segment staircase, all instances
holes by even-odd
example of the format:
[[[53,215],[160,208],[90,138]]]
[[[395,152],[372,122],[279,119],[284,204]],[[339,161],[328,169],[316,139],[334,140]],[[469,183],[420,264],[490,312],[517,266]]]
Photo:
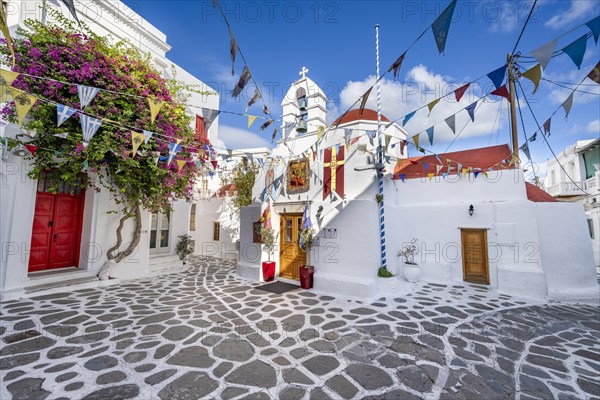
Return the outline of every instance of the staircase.
[[[176,255],[165,254],[167,255],[161,255],[151,256],[149,262],[149,274],[153,276],[160,275],[175,273],[179,273],[188,269],[188,265],[184,265],[182,260]]]

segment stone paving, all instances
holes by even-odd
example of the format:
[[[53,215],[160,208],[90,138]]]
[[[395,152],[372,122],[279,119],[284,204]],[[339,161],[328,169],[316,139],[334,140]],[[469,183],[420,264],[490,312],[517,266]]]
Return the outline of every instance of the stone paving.
[[[278,295],[252,289],[259,284],[236,279],[233,264],[196,258],[187,272],[117,285],[102,289],[88,289],[0,303],[0,370],[2,399],[194,399],[205,398],[240,399],[343,399],[358,398],[381,399],[600,399],[600,307],[588,305],[541,304],[500,295],[484,287],[464,284],[442,285],[427,284],[415,285],[408,295],[396,298],[384,298],[369,304],[335,298],[300,290]]]

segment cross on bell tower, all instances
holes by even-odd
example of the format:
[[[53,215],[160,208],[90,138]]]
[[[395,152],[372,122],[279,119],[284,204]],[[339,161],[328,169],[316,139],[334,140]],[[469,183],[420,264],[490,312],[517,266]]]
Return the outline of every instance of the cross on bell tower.
[[[305,66],[303,66],[299,74],[302,78],[303,79],[305,79],[308,72],[309,72],[309,68],[308,70]]]

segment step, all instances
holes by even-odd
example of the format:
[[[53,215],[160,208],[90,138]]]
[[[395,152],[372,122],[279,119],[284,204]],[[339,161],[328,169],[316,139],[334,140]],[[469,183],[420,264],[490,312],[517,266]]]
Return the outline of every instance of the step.
[[[178,255],[165,255],[163,256],[156,256],[151,258],[149,262],[149,271],[151,275],[161,275],[165,274],[178,273],[187,270],[187,266],[183,264],[183,261],[179,259]]]
[[[83,284],[93,282],[97,282],[99,281],[98,277],[94,276],[88,276],[74,279],[66,280],[60,280],[56,282],[41,284],[42,285],[31,286],[24,288],[24,293],[29,295],[36,292],[48,290],[58,288],[64,288],[70,286]]]

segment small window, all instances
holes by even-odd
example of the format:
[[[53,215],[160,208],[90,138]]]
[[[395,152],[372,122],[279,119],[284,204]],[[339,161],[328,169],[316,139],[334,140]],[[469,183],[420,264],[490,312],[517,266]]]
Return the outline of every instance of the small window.
[[[591,239],[595,239],[595,235],[594,231],[593,220],[591,219],[587,219],[588,226],[589,232]]]
[[[218,222],[214,222],[213,225],[213,240],[215,241],[219,241],[220,239],[220,223]]]
[[[196,229],[196,205],[195,203],[191,205],[190,215],[189,230],[191,231],[195,231]]]
[[[208,181],[207,179],[203,179],[202,182],[202,190],[204,190],[204,191],[208,190]]]
[[[204,118],[198,115],[196,115],[196,130],[195,128],[196,133],[196,137],[200,139],[207,139],[207,136],[205,131],[204,122]]]
[[[291,219],[286,219],[285,222],[285,241],[286,243],[290,243],[292,242],[292,238],[293,220]]]

